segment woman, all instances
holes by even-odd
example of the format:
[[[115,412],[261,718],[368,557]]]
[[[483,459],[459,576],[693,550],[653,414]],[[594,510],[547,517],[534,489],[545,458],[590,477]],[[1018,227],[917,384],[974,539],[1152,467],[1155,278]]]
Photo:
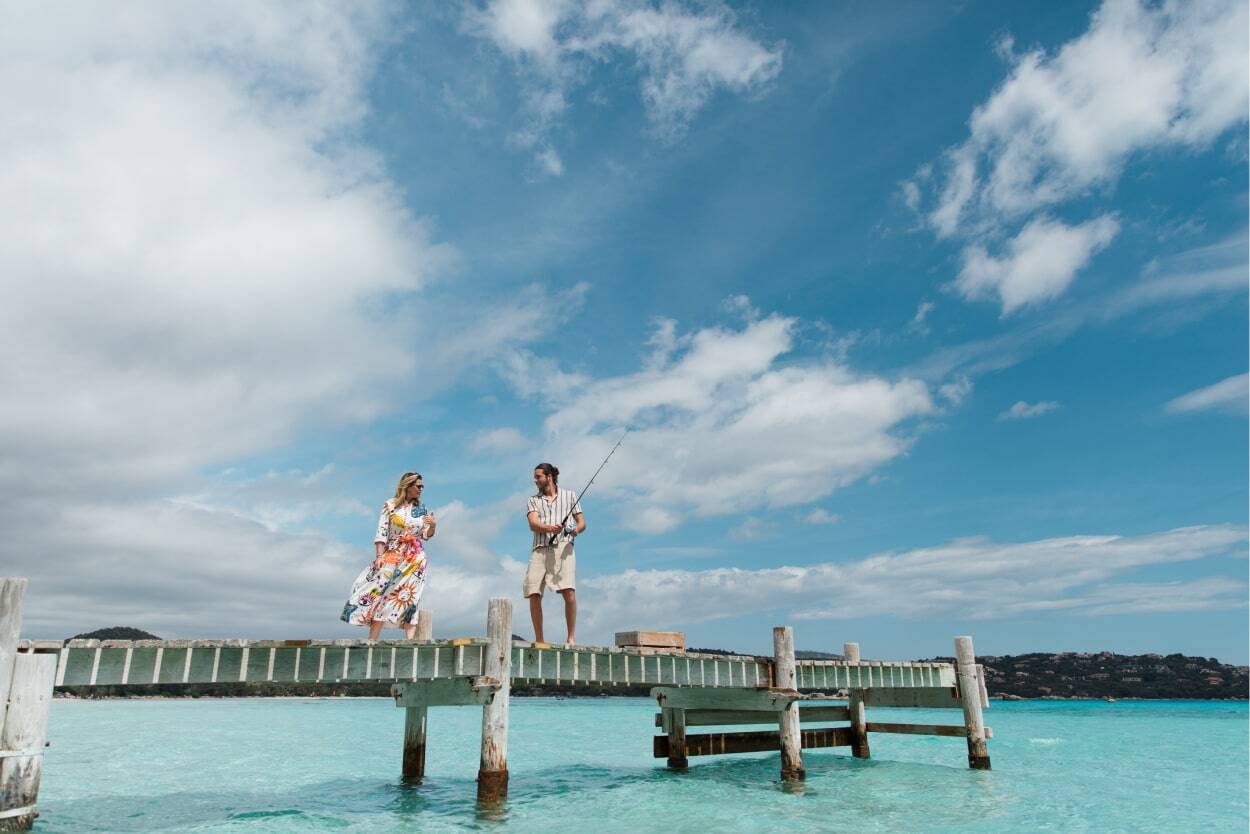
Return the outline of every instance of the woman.
[[[424,587],[427,567],[423,544],[435,535],[436,517],[422,504],[423,480],[418,472],[406,472],[399,480],[394,497],[383,504],[375,539],[376,559],[357,577],[340,619],[352,625],[369,625],[369,640],[377,639],[385,625],[401,626],[410,640],[415,636],[418,605]]]

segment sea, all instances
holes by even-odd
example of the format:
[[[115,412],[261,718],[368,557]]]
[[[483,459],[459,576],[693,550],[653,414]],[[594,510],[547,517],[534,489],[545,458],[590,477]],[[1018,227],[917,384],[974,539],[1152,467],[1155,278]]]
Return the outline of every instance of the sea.
[[[803,751],[807,780],[795,788],[780,781],[778,753],[694,757],[687,773],[673,773],[651,755],[656,707],[651,700],[619,698],[513,698],[510,712],[509,795],[502,805],[480,808],[475,799],[482,710],[474,707],[432,708],[429,719],[426,781],[405,785],[400,774],[403,711],[385,698],[273,699],[55,700],[35,828],[39,832],[544,832],[858,832],[1246,832],[1248,827],[1248,715],[1246,702],[1148,701],[994,701],[984,717],[995,733],[989,744],[993,770],[973,771],[966,766],[966,743],[958,738],[871,734],[871,759],[853,759],[847,748]],[[869,721],[960,724],[958,710],[869,710]]]

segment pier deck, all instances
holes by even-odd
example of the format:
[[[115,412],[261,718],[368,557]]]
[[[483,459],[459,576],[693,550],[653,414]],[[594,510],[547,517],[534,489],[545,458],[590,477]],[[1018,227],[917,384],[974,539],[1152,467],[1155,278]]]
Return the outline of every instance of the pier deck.
[[[57,655],[56,685],[75,687],[277,682],[398,682],[484,675],[487,640],[475,638],[422,641],[396,640],[363,641],[357,640],[122,640],[21,641],[18,651]],[[511,680],[520,683],[558,683],[568,685],[619,686],[772,687],[772,658],[680,652],[658,654],[609,647],[537,647],[527,642],[512,642]],[[800,660],[795,663],[799,691],[825,691],[853,688],[955,687],[955,666],[941,662]]]

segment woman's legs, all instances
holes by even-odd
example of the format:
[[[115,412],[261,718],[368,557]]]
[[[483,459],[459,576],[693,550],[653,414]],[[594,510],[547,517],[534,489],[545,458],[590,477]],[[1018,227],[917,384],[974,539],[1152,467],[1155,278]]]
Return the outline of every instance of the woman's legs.
[[[375,620],[370,621],[369,640],[375,640],[379,639],[380,634],[385,624],[383,621]]]

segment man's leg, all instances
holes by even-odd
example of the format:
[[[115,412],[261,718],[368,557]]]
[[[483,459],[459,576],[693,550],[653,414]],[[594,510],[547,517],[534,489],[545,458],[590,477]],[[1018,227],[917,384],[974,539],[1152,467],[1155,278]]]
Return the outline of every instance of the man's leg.
[[[534,642],[544,642],[543,635],[543,627],[542,594],[538,593],[529,596],[530,613],[534,631]]]
[[[566,620],[568,637],[567,641],[570,645],[575,644],[575,629],[577,608],[575,590],[571,588],[560,591],[565,603],[565,616]]]

